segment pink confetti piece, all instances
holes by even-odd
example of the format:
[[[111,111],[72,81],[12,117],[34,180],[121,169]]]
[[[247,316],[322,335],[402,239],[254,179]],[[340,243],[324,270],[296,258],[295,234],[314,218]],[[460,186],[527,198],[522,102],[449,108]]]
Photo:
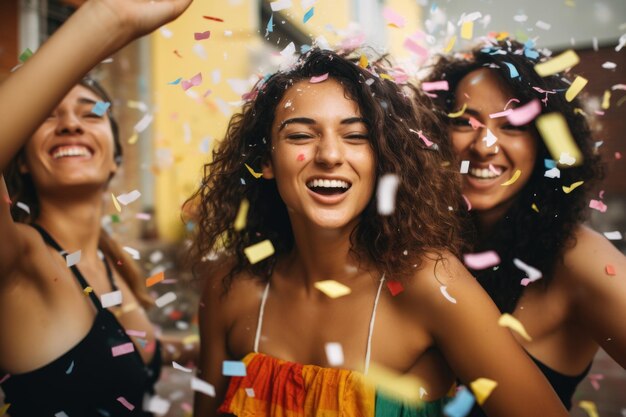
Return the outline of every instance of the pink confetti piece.
[[[189,80],[184,80],[180,83],[182,87],[185,91],[194,86],[199,86],[202,82],[202,74],[198,73]]]
[[[603,199],[605,191],[603,190],[602,189],[599,193],[599,198],[602,199]]]
[[[408,37],[407,37],[403,43],[403,47],[412,52],[422,57],[427,57],[428,55],[428,50],[415,42],[415,41]]]
[[[457,303],[456,299],[451,296],[447,291],[447,287],[445,286],[440,286],[440,291],[445,298],[452,303],[456,304]]]
[[[620,160],[622,158],[622,154],[619,152],[615,152],[614,156],[616,160]]]
[[[601,201],[592,199],[590,202],[589,207],[593,209],[597,210],[603,213],[606,212],[607,208],[607,206]]]
[[[511,98],[506,104],[504,108],[504,110],[507,110],[508,106],[512,103],[514,102],[516,103],[520,103],[520,100],[519,100],[515,98]]]
[[[503,172],[495,167],[490,163],[488,166],[489,171],[497,175],[499,175]]]
[[[473,117],[471,116],[470,116],[469,120],[470,126],[471,124],[472,129],[477,130],[475,129],[486,127],[486,126]]]
[[[464,195],[462,195],[463,198],[467,206],[469,212],[470,210],[471,212],[472,207],[471,203],[468,198]]]
[[[538,99],[535,99],[530,102],[520,107],[513,109],[511,113],[507,115],[509,122],[515,126],[519,126],[524,125],[530,122],[536,118],[541,112],[541,107],[540,103]]]
[[[447,91],[449,90],[449,86],[448,81],[444,80],[440,80],[442,81],[425,82],[421,84],[422,90],[425,91]]]
[[[150,220],[152,216],[148,213],[136,213],[135,218],[142,220]]]
[[[132,342],[128,342],[123,344],[112,347],[112,353],[113,357],[115,357],[123,355],[130,353],[134,351],[134,345]]]
[[[126,329],[126,334],[130,336],[140,337],[145,338],[146,334],[146,331],[141,331],[129,329],[127,331]]]
[[[300,162],[305,160],[305,158],[304,154],[299,154],[297,157],[297,161],[299,161]]]
[[[118,401],[125,407],[129,410],[132,411],[136,407],[129,402],[123,397],[121,396],[117,398],[117,402]]]
[[[311,77],[310,81],[308,82],[313,83],[319,83],[324,81],[328,79],[329,75],[330,74],[326,73],[321,75]]]
[[[610,276],[614,276],[616,275],[616,271],[614,266],[610,264],[607,264],[605,267],[605,273]]]
[[[4,382],[12,375],[7,373],[7,374],[3,376],[0,380],[0,384],[4,383]]]
[[[464,263],[470,268],[476,270],[481,270],[498,265],[500,263],[500,259],[498,255],[494,250],[478,253],[468,254],[464,254]]]
[[[508,109],[501,112],[500,112],[489,114],[489,116],[491,119],[503,117],[507,116],[514,110],[510,109]]]
[[[195,32],[194,34],[194,38],[196,41],[200,40],[209,39],[210,37],[211,32],[210,31],[207,31],[203,32]]]
[[[591,384],[596,391],[600,389],[600,385],[599,381],[600,381],[604,379],[604,375],[600,374],[589,374],[588,377],[590,381]]]
[[[383,10],[383,16],[387,24],[391,24],[399,28],[405,27],[406,22],[405,18],[399,14],[389,7],[385,7]]]

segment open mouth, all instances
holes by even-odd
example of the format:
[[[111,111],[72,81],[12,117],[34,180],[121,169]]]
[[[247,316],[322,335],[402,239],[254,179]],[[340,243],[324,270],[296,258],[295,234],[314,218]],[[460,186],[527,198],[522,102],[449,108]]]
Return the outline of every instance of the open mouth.
[[[325,195],[336,195],[345,193],[351,186],[351,184],[345,181],[341,180],[317,179],[313,179],[306,184],[309,189],[314,192],[318,194]]]
[[[93,153],[88,147],[81,145],[60,145],[54,147],[50,150],[50,154],[52,158],[56,160],[58,159],[70,157],[91,157]]]
[[[500,177],[505,170],[499,167],[495,167],[490,164],[488,168],[470,168],[468,172],[471,177],[479,179],[492,179]]]

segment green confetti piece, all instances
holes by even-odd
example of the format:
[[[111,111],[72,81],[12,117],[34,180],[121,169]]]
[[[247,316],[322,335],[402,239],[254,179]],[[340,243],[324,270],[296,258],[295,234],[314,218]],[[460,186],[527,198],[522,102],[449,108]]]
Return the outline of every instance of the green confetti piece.
[[[33,52],[28,48],[26,48],[19,56],[19,61],[23,63],[27,61],[33,54]]]

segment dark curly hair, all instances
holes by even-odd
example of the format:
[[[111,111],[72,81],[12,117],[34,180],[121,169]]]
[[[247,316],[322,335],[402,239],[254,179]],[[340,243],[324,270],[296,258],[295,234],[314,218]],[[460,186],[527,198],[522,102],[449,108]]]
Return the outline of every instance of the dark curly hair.
[[[581,107],[579,99],[568,102],[565,98],[565,91],[569,88],[568,75],[563,73],[541,78],[533,69],[536,64],[549,58],[533,48],[532,42],[522,44],[510,38],[498,41],[490,40],[460,57],[440,56],[429,75],[427,81],[448,80],[449,91],[438,91],[434,100],[439,112],[450,113],[455,108],[455,91],[462,79],[472,71],[488,66],[520,101],[519,106],[538,98],[542,100],[542,114],[557,112],[562,114],[584,159],[582,165],[560,169],[560,178],[545,178],[544,159],[552,159],[535,126],[531,127],[538,146],[537,159],[531,176],[504,217],[494,227],[491,233],[478,239],[477,231],[467,231],[466,238],[473,243],[473,251],[496,250],[501,259],[500,265],[492,269],[472,271],[502,312],[513,312],[524,288],[519,282],[526,275],[512,263],[517,258],[541,270],[543,274],[543,285],[548,285],[553,275],[555,267],[562,258],[565,249],[574,245],[576,226],[586,218],[587,197],[604,174],[604,167],[594,145],[590,128],[585,116],[578,111]],[[577,190],[566,195],[562,190],[563,185],[568,186],[577,181],[585,181]],[[511,78],[509,67],[505,63],[513,65],[519,73],[519,77]],[[532,87],[557,93],[553,94],[542,93]],[[532,208],[533,203],[539,209],[536,213]]]
[[[391,76],[373,67],[363,68],[348,53],[340,54],[325,50],[314,49],[302,55],[292,68],[266,77],[258,82],[241,112],[232,116],[225,138],[213,153],[212,161],[204,165],[204,177],[200,187],[186,203],[192,205],[197,226],[192,256],[196,273],[208,255],[219,249],[230,264],[230,270],[222,281],[226,292],[235,276],[244,270],[264,280],[269,279],[278,256],[289,252],[295,245],[288,213],[273,180],[254,179],[244,164],[259,172],[263,162],[270,159],[271,130],[276,108],[287,90],[296,83],[324,74],[342,84],[347,97],[357,102],[363,117],[367,121],[371,144],[375,155],[377,178],[386,173],[395,173],[399,178],[395,212],[389,216],[378,215],[374,197],[368,204],[351,236],[351,251],[362,259],[369,259],[397,279],[408,277],[428,252],[440,257],[443,249],[459,255],[461,250],[460,236],[461,222],[458,212],[462,210],[463,204],[460,192],[460,176],[452,169],[453,151],[445,139],[445,124],[430,108],[429,100],[414,87],[408,85],[404,88],[392,81]],[[277,255],[253,265],[246,260],[243,249],[264,239],[271,239]],[[248,199],[250,206],[245,230],[235,231],[233,224],[242,198]],[[428,140],[435,142],[430,146],[425,145]]]

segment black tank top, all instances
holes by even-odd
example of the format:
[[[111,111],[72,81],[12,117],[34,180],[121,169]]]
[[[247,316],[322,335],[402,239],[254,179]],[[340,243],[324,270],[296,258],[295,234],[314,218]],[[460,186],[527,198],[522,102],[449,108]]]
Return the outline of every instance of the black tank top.
[[[7,412],[13,417],[53,416],[58,413],[64,412],[68,417],[125,416],[138,416],[147,417],[153,414],[143,411],[143,397],[154,393],[154,386],[160,374],[161,362],[160,343],[156,341],[154,356],[151,362],[146,366],[136,348],[133,352],[113,357],[112,348],[132,341],[114,315],[108,310],[103,308],[97,295],[92,291],[89,296],[97,311],[92,327],[84,338],[68,351],[50,363],[30,372],[10,376],[1,384],[5,394],[5,403],[11,404]],[[64,251],[42,227],[35,225],[45,242],[59,252]],[[83,289],[89,284],[75,265],[70,268]],[[104,260],[111,286],[116,290],[109,264]],[[41,339],[42,344],[47,342]]]

